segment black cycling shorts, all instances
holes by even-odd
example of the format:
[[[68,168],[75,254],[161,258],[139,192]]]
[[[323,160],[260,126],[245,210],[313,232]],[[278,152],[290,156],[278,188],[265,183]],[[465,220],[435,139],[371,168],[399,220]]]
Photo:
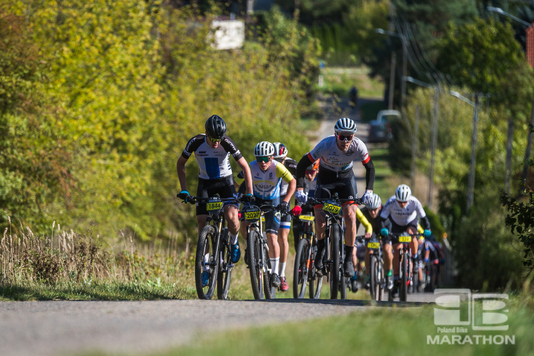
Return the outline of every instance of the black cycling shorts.
[[[357,199],[357,188],[356,179],[352,171],[353,170],[338,177],[334,175],[332,171],[323,172],[323,170],[319,170],[317,181],[317,188],[315,194],[315,198],[330,198],[337,192],[340,199]]]
[[[391,223],[391,233],[396,234],[400,234],[407,231],[409,227],[413,227],[417,232],[418,226],[418,218],[415,218],[415,219],[408,223],[407,225],[403,226],[397,224],[391,219],[389,219]],[[399,243],[398,238],[399,237],[392,237],[391,240],[392,243],[395,244]]]
[[[271,233],[278,235],[278,231],[280,227],[281,217],[281,213],[275,210],[265,213],[264,218],[265,216],[265,224],[262,229],[266,232]],[[263,200],[256,197],[254,204],[258,206],[269,205],[275,207],[279,206],[279,198],[271,200]]]
[[[219,193],[220,198],[232,198],[236,192],[232,175],[227,177],[206,180],[206,179],[199,178],[199,181],[197,191],[197,197],[206,198],[212,197]],[[207,215],[206,203],[197,203],[196,210],[196,215]],[[233,204],[231,203],[225,203],[224,205]]]

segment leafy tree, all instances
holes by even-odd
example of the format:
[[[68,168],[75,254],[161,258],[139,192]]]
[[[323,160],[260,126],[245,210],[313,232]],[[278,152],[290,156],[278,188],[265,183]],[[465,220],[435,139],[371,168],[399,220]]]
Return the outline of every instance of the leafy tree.
[[[523,263],[528,272],[525,278],[527,278],[534,269],[534,192],[532,188],[526,185],[527,198],[525,201],[521,201],[502,193],[501,199],[502,205],[508,209],[508,213],[505,220],[506,226],[510,227],[511,233],[516,235],[516,236],[523,245]],[[534,167],[534,161],[530,160],[529,165]]]
[[[44,74],[48,67],[31,39],[31,30],[27,28],[23,17],[14,15],[5,4],[0,3],[0,183],[0,225],[3,229],[11,220],[15,229],[24,224],[30,224],[39,230],[48,225],[56,208],[64,210],[69,208],[73,181],[71,172],[73,156],[70,146],[59,121],[64,114],[64,110],[53,102],[45,90],[47,83]]]

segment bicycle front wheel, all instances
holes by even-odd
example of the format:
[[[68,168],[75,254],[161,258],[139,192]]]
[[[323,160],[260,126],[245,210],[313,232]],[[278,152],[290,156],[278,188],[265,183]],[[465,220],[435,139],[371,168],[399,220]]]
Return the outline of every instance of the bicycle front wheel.
[[[331,242],[330,240],[331,248],[331,253],[329,262],[330,264],[330,269],[329,273],[330,279],[330,299],[338,299],[338,294],[340,282],[340,251],[339,247],[340,243],[339,240],[341,235],[340,234],[339,227],[335,222],[331,226]]]
[[[402,277],[400,281],[401,283],[399,297],[400,301],[407,301],[407,295],[409,278],[408,277],[409,270],[408,253],[403,252],[405,253],[402,253],[401,269]]]
[[[221,258],[217,284],[217,295],[218,299],[227,300],[231,281],[231,277],[233,266],[229,246],[227,243],[221,243],[220,250],[220,254]],[[223,233],[223,241],[227,241],[226,239],[228,236],[228,231],[226,228]]]
[[[380,301],[382,297],[382,272],[381,263],[375,255],[370,255],[370,292],[372,300]]]
[[[294,268],[293,289],[293,295],[295,299],[303,299],[305,295],[308,282],[309,270],[311,263],[311,246],[310,241],[306,238],[302,238],[299,243],[296,252]]]
[[[197,245],[195,265],[195,279],[197,294],[199,299],[210,299],[213,297],[215,290],[218,272],[217,243],[219,239],[219,235],[213,225],[206,225],[201,232]],[[203,281],[203,275],[205,276]]]
[[[254,230],[248,232],[247,239],[247,245],[249,261],[248,262],[250,273],[251,285],[253,293],[255,299],[265,299],[264,290],[264,284],[265,276],[262,264],[262,245],[259,233]]]

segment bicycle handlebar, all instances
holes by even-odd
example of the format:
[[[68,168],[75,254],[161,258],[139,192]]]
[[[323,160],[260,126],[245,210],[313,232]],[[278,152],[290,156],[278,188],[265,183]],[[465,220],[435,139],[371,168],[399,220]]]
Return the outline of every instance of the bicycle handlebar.
[[[325,202],[332,201],[342,203],[351,201],[355,204],[359,205],[363,205],[363,200],[359,198],[347,199],[341,199],[336,196],[335,196],[331,198],[308,198],[308,201],[305,203],[317,204],[321,204]]]
[[[210,200],[212,201],[233,202],[238,203],[242,202],[238,199],[233,197],[231,198],[218,198],[215,201],[215,197],[207,197],[209,198],[203,197],[199,197],[191,195],[187,196],[185,199],[181,198],[178,193],[177,197],[181,199],[182,199],[183,203],[185,203],[196,204],[197,202],[206,203],[210,202]]]

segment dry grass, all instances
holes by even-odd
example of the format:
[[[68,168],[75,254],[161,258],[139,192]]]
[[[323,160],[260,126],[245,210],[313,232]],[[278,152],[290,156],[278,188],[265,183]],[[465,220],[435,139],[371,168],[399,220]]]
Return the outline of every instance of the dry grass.
[[[189,254],[189,247],[179,250],[176,239],[154,241],[149,244],[142,244],[136,241],[133,236],[122,233],[112,243],[106,242],[101,237],[90,232],[82,233],[62,230],[55,222],[50,236],[36,236],[28,227],[18,229],[18,233],[11,233],[8,227],[0,240],[0,286],[2,290],[15,288],[59,288],[68,295],[66,289],[92,285],[100,286],[105,285],[144,285],[148,288],[167,286],[171,295],[183,295],[175,292],[179,289],[192,289],[194,284],[192,276],[193,260]],[[8,298],[16,298],[11,292]]]

